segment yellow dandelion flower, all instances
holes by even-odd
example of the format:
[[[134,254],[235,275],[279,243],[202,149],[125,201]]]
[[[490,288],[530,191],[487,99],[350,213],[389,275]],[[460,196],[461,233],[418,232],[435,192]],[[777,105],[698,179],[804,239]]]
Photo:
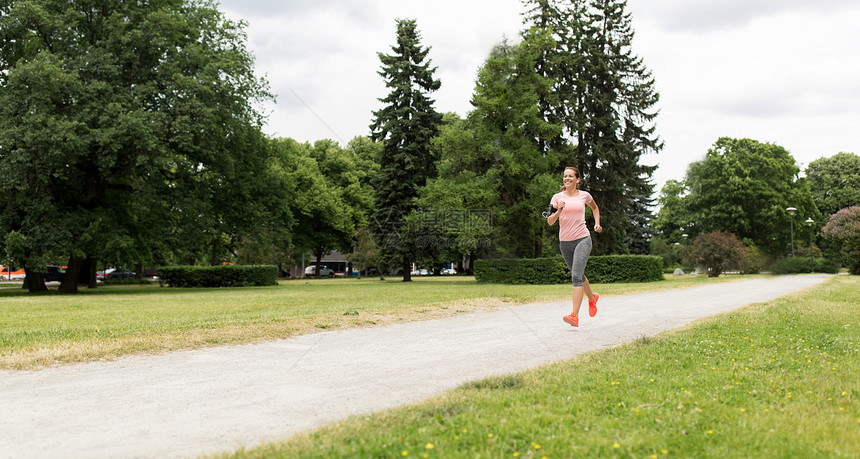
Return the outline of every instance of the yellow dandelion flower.
[[[613,446],[613,448],[620,448],[621,445],[618,443],[614,443]]]
[[[434,447],[435,446],[431,443],[428,443],[425,445],[425,449],[433,449]]]
[[[513,457],[518,457],[521,455],[517,452],[514,452],[513,455]]]
[[[534,448],[537,450],[541,449],[541,445],[537,444],[534,444]]]
[[[460,432],[465,433],[466,433],[469,431],[465,428]]]
[[[490,433],[486,436],[489,438],[493,438],[494,435],[491,433]]]
[[[408,451],[404,451],[406,450],[402,451],[401,455],[404,456],[408,456],[409,452],[408,454]]]
[[[650,456],[651,458],[652,459],[657,459],[658,456],[655,454],[654,454]]]
[[[662,448],[661,453],[665,455],[668,454],[668,451],[664,449],[663,450]]]
[[[844,390],[842,393],[842,396],[846,396],[847,394],[846,390],[845,392]]]
[[[429,455],[425,453],[425,454],[422,455],[422,458],[426,459],[429,458]]]
[[[712,434],[714,433],[713,430],[709,430],[708,429],[707,434]]]
[[[740,410],[742,413],[746,411],[746,410],[747,409],[743,408]]]

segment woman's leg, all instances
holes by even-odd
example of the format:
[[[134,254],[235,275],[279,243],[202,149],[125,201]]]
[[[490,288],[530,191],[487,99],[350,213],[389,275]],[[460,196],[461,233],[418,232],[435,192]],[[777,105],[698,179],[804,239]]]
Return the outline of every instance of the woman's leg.
[[[587,277],[586,277],[583,284],[584,290],[584,295],[588,298],[589,302],[594,300],[594,294],[590,287],[589,281],[588,281]]]
[[[583,296],[586,290],[587,280],[584,273],[590,253],[592,249],[592,242],[590,237],[586,237],[576,241],[577,243],[574,249],[571,266],[571,273],[573,286],[572,299],[572,314],[578,317],[578,315]],[[589,297],[593,296],[589,286],[587,290],[591,294]]]
[[[579,311],[583,297],[584,289],[582,285],[578,287],[574,286],[572,296],[572,305],[573,303],[572,314],[578,317]]]

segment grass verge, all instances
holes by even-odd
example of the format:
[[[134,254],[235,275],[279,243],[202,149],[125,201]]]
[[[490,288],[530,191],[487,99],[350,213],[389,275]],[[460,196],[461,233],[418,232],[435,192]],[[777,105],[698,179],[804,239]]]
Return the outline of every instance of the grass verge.
[[[705,320],[685,328],[535,370],[472,382],[424,403],[349,420],[278,443],[232,454],[232,458],[283,457],[467,457],[471,458],[562,457],[855,457],[860,449],[860,370],[860,334],[858,329],[860,277],[839,276],[809,290]]]
[[[503,305],[566,300],[570,293],[570,285],[527,286],[480,284],[471,277],[417,277],[414,282],[406,283],[393,279],[381,281],[377,278],[348,279],[289,280],[272,287],[205,289],[162,288],[156,285],[105,285],[93,290],[83,289],[76,295],[60,295],[54,291],[33,296],[17,288],[0,289],[0,369],[32,369],[46,366],[109,359],[131,354],[153,353],[220,345],[250,343],[316,332],[329,329],[374,326],[406,321],[422,320],[490,309]],[[667,281],[645,284],[614,284],[594,286],[602,295],[625,294],[678,288],[749,278],[745,276],[724,276],[715,280],[700,276],[668,277]]]

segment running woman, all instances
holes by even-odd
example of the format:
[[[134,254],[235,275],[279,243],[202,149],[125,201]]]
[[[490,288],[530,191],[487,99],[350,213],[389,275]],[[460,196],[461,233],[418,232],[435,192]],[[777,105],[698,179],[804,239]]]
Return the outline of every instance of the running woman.
[[[564,170],[562,190],[552,197],[551,204],[553,212],[547,219],[547,223],[551,226],[559,221],[559,229],[560,251],[570,271],[573,288],[572,298],[573,308],[572,313],[563,317],[564,321],[574,327],[579,327],[578,314],[584,294],[588,298],[589,314],[593,318],[596,314],[599,295],[592,292],[588,281],[584,273],[592,247],[592,240],[585,221],[585,205],[591,207],[595,222],[594,231],[601,232],[600,217],[599,209],[591,194],[578,188],[581,180],[581,175],[578,169],[574,167],[568,167]]]

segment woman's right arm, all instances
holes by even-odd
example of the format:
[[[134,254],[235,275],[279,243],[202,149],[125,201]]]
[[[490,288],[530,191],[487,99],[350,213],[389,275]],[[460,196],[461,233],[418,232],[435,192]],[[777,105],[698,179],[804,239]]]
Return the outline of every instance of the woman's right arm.
[[[557,211],[556,211],[547,218],[547,222],[549,226],[553,226],[559,218],[562,210],[563,209],[565,205],[565,201],[561,200],[559,200],[558,204],[557,202],[558,207]]]

